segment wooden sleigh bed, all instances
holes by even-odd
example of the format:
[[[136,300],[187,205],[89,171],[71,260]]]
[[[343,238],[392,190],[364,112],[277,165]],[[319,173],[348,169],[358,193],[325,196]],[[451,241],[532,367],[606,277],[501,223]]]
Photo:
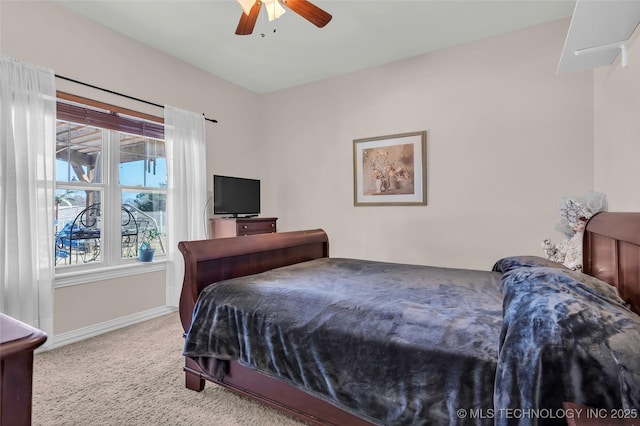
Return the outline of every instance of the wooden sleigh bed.
[[[200,294],[212,290],[211,284],[240,277],[246,277],[286,266],[320,262],[329,257],[329,244],[327,235],[320,229],[260,235],[246,237],[183,242],[178,245],[185,262],[185,274],[180,303],[180,315],[185,335],[198,325],[192,325]],[[315,388],[308,392],[301,384],[275,374],[248,367],[254,361],[238,360],[233,356],[222,356],[218,359],[202,357],[185,356],[186,388],[201,392],[208,380],[239,394],[249,397],[316,425],[365,425],[391,423],[359,412],[320,394]],[[627,311],[640,312],[640,213],[598,213],[587,223],[584,239],[584,272],[613,286],[628,305],[621,310],[614,302],[604,302],[605,307],[626,316],[624,321],[640,321],[637,315]],[[532,271],[550,272],[547,263],[535,264],[541,268],[518,268],[512,264],[514,260],[521,261],[523,256],[496,263],[495,272],[482,272],[482,277],[498,274],[516,279],[535,275]],[[570,401],[590,405],[619,405],[622,398],[624,408],[640,408],[640,394],[621,395],[616,402],[601,399]],[[527,299],[528,295],[519,294],[521,286],[514,286],[514,291],[503,296],[511,300]],[[466,424],[488,424],[486,418],[473,421],[454,417],[453,423]],[[414,420],[409,421],[405,419],[401,423],[438,424],[437,419]],[[502,324],[501,345],[511,337]],[[374,265],[347,264],[348,268],[378,267]],[[380,371],[396,368],[386,360]],[[574,276],[562,271],[560,280]],[[513,374],[499,367],[497,374]],[[521,360],[499,360],[506,365]],[[487,417],[482,408],[474,413]],[[562,399],[575,399],[565,393]],[[596,302],[603,304],[599,293]],[[584,292],[580,282],[577,291]],[[514,317],[523,315],[514,310]],[[632,371],[636,376],[640,376],[640,371]],[[507,424],[510,419],[503,419],[503,424]],[[562,406],[560,399],[555,406]],[[287,300],[280,300],[283,306]]]

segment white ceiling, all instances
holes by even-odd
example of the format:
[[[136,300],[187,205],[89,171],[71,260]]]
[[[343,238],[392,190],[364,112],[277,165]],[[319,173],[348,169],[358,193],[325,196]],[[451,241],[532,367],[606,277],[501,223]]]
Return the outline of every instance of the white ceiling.
[[[403,1],[357,0],[348,1],[312,0],[314,4],[333,15],[333,20],[321,30],[290,10],[277,20],[268,23],[265,11],[261,11],[253,35],[237,37],[235,30],[242,10],[235,0],[83,0],[52,0],[68,9],[121,33],[256,93],[266,93],[379,65],[526,27],[571,16],[576,0],[467,0],[421,0]]]

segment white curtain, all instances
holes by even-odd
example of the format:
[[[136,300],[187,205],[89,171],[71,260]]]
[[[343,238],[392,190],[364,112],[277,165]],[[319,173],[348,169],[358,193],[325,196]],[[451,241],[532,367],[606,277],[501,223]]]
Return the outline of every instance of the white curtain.
[[[40,68],[3,55],[0,59],[0,275],[1,282],[0,301],[2,312],[42,330],[53,335],[54,229],[53,207],[54,203],[54,176],[56,101],[54,74],[51,70]]]
[[[203,115],[165,105],[164,111],[165,127],[165,138],[168,174],[167,214],[167,234],[166,299],[167,306],[178,306],[184,271],[183,258],[177,247],[180,241],[206,239],[205,209],[207,201],[206,184],[206,153],[205,124]]]

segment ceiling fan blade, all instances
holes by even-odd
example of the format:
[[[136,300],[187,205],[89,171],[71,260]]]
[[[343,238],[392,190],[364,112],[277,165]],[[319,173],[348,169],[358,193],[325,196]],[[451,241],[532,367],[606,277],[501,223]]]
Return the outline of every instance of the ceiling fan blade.
[[[261,5],[261,1],[256,1],[252,7],[249,16],[243,12],[237,27],[235,34],[240,35],[247,35],[251,34],[254,28],[260,11]]]
[[[311,3],[307,0],[286,0],[285,3],[287,7],[318,27],[322,28],[331,21],[332,17],[329,13]]]

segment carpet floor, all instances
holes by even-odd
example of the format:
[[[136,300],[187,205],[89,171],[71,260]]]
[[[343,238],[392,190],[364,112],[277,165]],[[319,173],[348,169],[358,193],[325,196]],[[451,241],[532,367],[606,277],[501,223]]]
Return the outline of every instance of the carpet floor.
[[[195,392],[184,388],[183,359],[181,355],[183,339],[178,313],[167,315],[59,348],[36,354],[34,358],[33,403],[33,426],[69,425],[88,426],[117,425],[208,425],[221,426],[268,425],[301,426],[305,423],[251,400],[234,394],[212,383],[207,383],[203,392]]]

